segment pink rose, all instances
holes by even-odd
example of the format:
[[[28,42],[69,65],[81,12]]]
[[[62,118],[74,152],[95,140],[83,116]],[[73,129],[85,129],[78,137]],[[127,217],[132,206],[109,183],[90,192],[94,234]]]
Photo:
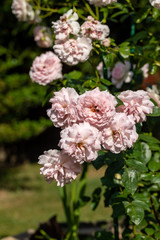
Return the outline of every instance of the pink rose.
[[[103,129],[102,134],[102,139],[101,137],[102,144],[105,149],[109,150],[114,153],[119,153],[122,151],[126,150],[127,148],[131,148],[136,141],[138,137],[138,135],[136,132],[135,124],[133,118],[129,116],[129,117],[124,113],[116,113],[113,118],[112,121],[108,127]]]
[[[93,5],[101,7],[101,6],[105,6],[109,4],[111,4],[115,2],[117,2],[117,0],[88,0],[90,4],[94,4]]]
[[[59,18],[61,19],[55,22],[52,22],[53,26],[52,27],[54,28],[54,32],[56,40],[63,41],[65,41],[69,39],[69,36],[70,34],[77,35],[80,29],[80,26],[78,22],[77,23],[78,17],[77,13],[73,12],[73,11],[71,8],[69,11]]]
[[[92,44],[90,39],[88,38],[83,37],[79,37],[76,39],[70,39],[67,41],[63,43],[56,42],[53,48],[55,52],[62,61],[63,62],[67,64],[72,66],[77,64],[80,62],[84,62],[88,60],[90,52],[91,52],[92,48]]]
[[[152,113],[152,112],[154,105],[150,100],[150,98],[147,92],[142,90],[134,91],[136,92],[129,90],[122,92],[118,97],[123,103],[125,105],[121,105],[117,108],[117,112],[122,112],[126,113],[127,116],[132,116],[136,124],[137,123],[145,121],[146,121],[146,115]]]
[[[89,162],[95,160],[98,156],[97,152],[101,149],[100,140],[100,132],[96,128],[92,126],[91,127],[89,123],[83,122],[85,123],[75,124],[70,127],[68,127],[61,131],[61,139],[59,143],[59,147],[61,147],[64,151],[67,154],[73,158],[75,162],[77,162],[81,164],[85,161]]]
[[[52,38],[52,34],[50,28],[43,26],[38,26],[34,28],[34,39],[39,47],[46,48],[48,48],[52,46],[53,42]]]
[[[39,164],[43,165],[43,166],[40,170],[40,174],[44,175],[45,179],[50,183],[54,180],[57,182],[57,186],[59,186],[63,187],[64,185],[69,183],[77,177],[77,176],[81,171],[81,167],[78,163],[74,163],[72,159],[72,158],[60,151],[56,150],[49,150],[44,152],[44,155],[39,156]]]
[[[110,31],[108,26],[107,25],[103,25],[98,21],[93,18],[94,17],[88,16],[85,22],[82,24],[81,29],[81,34],[86,37],[88,37],[94,40],[102,40],[104,39],[109,35]]]
[[[127,61],[126,60],[124,64],[121,62],[117,62],[114,67],[112,71],[112,82],[116,87],[117,88],[121,88],[121,87],[123,83],[124,82],[129,83],[131,81],[133,74],[133,72],[129,71],[131,66],[130,67],[130,63]]]
[[[78,117],[76,108],[79,95],[77,93],[73,88],[63,88],[58,92],[54,92],[54,97],[50,99],[50,101],[52,104],[51,109],[47,110],[47,113],[54,125],[54,126],[63,128],[67,126],[70,126],[77,122]]]
[[[94,90],[88,91],[83,94],[79,97],[78,102],[77,108],[80,120],[88,122],[95,127],[99,128],[100,129],[109,124],[116,111],[115,112],[115,107],[117,104],[116,98],[107,91],[100,91],[99,88],[95,88]]]
[[[45,53],[35,58],[35,59],[33,62],[32,66],[29,73],[32,80],[33,81],[38,83],[41,85],[45,85],[53,81],[54,80],[62,78],[62,65],[59,59],[53,52],[49,51]]]

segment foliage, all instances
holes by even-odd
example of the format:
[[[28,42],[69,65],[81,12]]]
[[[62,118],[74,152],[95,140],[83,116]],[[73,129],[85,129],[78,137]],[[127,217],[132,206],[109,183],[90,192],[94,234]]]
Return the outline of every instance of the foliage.
[[[152,7],[148,0],[139,1],[137,0],[121,0],[113,4],[100,8],[89,5],[88,1],[67,0],[65,1],[30,1],[35,10],[41,10],[40,15],[46,25],[50,22],[56,19],[71,8],[79,15],[80,23],[90,14],[96,19],[108,24],[111,30],[111,42],[110,46],[105,46],[99,41],[93,41],[93,50],[89,59],[87,62],[78,64],[77,66],[64,66],[64,78],[53,82],[47,88],[46,95],[43,102],[44,106],[47,103],[53,91],[58,91],[63,87],[70,87],[75,89],[81,94],[97,87],[101,90],[108,90],[118,98],[119,91],[113,83],[108,73],[118,61],[125,63],[125,60],[130,61],[133,74],[131,82],[123,84],[120,91],[128,89],[133,90],[141,89],[142,85],[143,77],[141,68],[148,62],[150,74],[154,74],[160,65],[160,60],[159,55],[160,51],[159,44],[160,37],[159,32],[160,10]],[[155,123],[151,120],[160,116],[159,107],[155,105],[153,113],[148,116],[150,122],[152,122],[151,127],[146,124],[137,124],[137,131],[139,134],[139,138],[132,148],[126,151],[116,154],[103,150],[99,152],[99,156],[93,163],[94,167],[98,169],[107,164],[105,175],[101,178],[102,186],[94,190],[91,197],[87,197],[84,190],[80,190],[77,199],[74,183],[70,199],[65,187],[62,190],[62,200],[67,219],[69,231],[65,240],[78,240],[77,230],[79,221],[79,210],[90,200],[92,209],[96,210],[103,193],[105,207],[111,206],[113,210],[114,234],[110,232],[102,231],[95,233],[95,239],[103,240],[112,239],[119,240],[119,236],[118,229],[119,219],[124,218],[124,230],[122,234],[124,240],[159,239],[160,223],[159,207],[160,191],[160,141],[152,133]],[[103,61],[103,78],[100,77],[96,68],[99,61]],[[79,181],[79,188],[85,188],[85,175],[82,174],[82,178]],[[15,91],[12,91],[11,97],[19,94]],[[34,99],[32,92],[28,94]],[[117,104],[122,105],[121,100]]]

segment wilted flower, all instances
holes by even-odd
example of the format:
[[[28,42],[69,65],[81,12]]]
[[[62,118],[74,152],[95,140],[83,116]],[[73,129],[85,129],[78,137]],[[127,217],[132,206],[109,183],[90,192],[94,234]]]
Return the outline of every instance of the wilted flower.
[[[80,62],[84,62],[88,60],[90,52],[92,49],[91,39],[83,37],[79,37],[76,39],[70,39],[67,41],[63,43],[55,43],[54,47],[53,48],[55,52],[63,62],[69,65],[75,65],[79,63]]]
[[[59,145],[64,151],[67,154],[73,158],[75,162],[79,162],[81,164],[85,161],[89,162],[95,160],[98,156],[97,152],[101,149],[100,140],[100,133],[97,128],[96,128],[92,126],[88,123],[84,122],[85,123],[75,124],[70,127],[68,127],[61,131],[61,139],[59,143]]]
[[[103,67],[103,62],[101,61],[97,66],[96,68],[100,76],[100,78],[104,79],[102,78],[104,78]]]
[[[112,80],[111,78],[113,85],[115,85],[119,90],[123,84],[123,82],[128,83],[131,81],[133,74],[133,72],[129,71],[131,66],[130,67],[130,62],[126,61],[125,61],[124,65],[122,62],[117,62],[114,67],[111,74],[112,76]]]
[[[69,35],[70,34],[77,35],[80,29],[80,26],[78,22],[77,23],[78,17],[77,13],[73,12],[73,11],[71,8],[69,11],[59,18],[61,19],[55,22],[52,22],[54,30],[55,36],[56,39],[61,41],[66,40],[68,39]]]
[[[102,25],[99,21],[95,20],[92,16],[88,16],[85,22],[82,24],[81,29],[81,34],[86,37],[88,37],[94,40],[102,40],[104,39],[109,35],[110,31],[108,26],[106,25]]]
[[[29,73],[32,80],[32,81],[36,82],[41,85],[45,85],[57,79],[62,78],[62,65],[59,59],[53,52],[49,51],[45,53],[35,58],[35,59],[33,62],[32,66]]]
[[[49,28],[45,26],[38,26],[34,28],[34,39],[39,47],[46,48],[48,48],[52,46],[53,42],[52,38],[52,34],[50,28]]]
[[[117,2],[117,0],[88,0],[90,4],[92,4],[96,6],[107,6],[105,5],[111,4]]]
[[[152,88],[147,87],[146,89],[150,98],[152,99],[156,102],[158,107],[160,108],[160,98],[159,91],[156,85],[152,85]]]
[[[56,150],[49,150],[44,152],[44,155],[39,156],[39,160],[38,163],[44,166],[40,169],[40,174],[44,175],[45,179],[50,183],[54,180],[57,182],[57,186],[59,186],[63,187],[64,185],[69,183],[76,178],[79,173],[81,172],[81,168],[80,164],[76,163],[73,162],[72,158],[60,151]]]
[[[126,116],[126,114],[124,113],[116,113],[113,118],[112,121],[108,127],[103,129],[102,134],[102,139],[101,137],[102,144],[105,149],[109,150],[114,153],[120,153],[120,152],[125,150],[128,148],[132,147],[133,145],[136,141],[138,137],[138,135],[136,132],[135,122],[134,121],[132,116]]]
[[[109,124],[112,118],[115,113],[115,107],[117,104],[116,98],[107,91],[100,91],[98,87],[93,90],[89,91],[87,91],[79,97],[77,107],[78,113],[81,120],[84,121],[88,122],[95,127],[99,128],[99,129]]]
[[[58,92],[54,92],[54,97],[50,99],[50,101],[52,104],[51,109],[47,110],[47,113],[54,125],[54,126],[63,128],[67,126],[71,126],[72,124],[76,123],[78,118],[77,113],[76,107],[77,105],[77,101],[79,96],[76,91],[72,88],[63,88]]]
[[[37,22],[41,21],[40,20],[38,16],[38,11],[34,12],[34,11],[31,4],[28,3],[27,0],[13,0],[11,8],[12,8],[12,13],[16,16],[19,21]]]
[[[118,95],[118,98],[122,101],[124,105],[120,105],[117,109],[117,112],[122,112],[126,113],[127,116],[133,116],[133,118],[136,124],[137,123],[142,122],[146,120],[146,115],[152,113],[152,112],[154,105],[150,100],[150,98],[147,92],[142,90],[134,91],[128,90],[123,92]]]
[[[158,9],[160,9],[160,0],[150,0],[150,4],[154,7]]]

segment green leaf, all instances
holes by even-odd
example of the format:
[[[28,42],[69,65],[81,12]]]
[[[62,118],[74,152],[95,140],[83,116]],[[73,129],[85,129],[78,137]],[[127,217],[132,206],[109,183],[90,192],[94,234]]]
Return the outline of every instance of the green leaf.
[[[146,166],[145,167],[144,163],[141,162],[133,159],[130,159],[126,161],[127,166],[131,167],[141,172],[146,172],[148,170]]]
[[[119,45],[119,50],[118,48],[120,55],[124,58],[128,58],[130,54],[130,49],[129,42],[125,42]]]
[[[145,231],[147,235],[153,235],[155,231],[155,229],[150,227],[151,228],[145,228]]]
[[[139,225],[140,223],[144,218],[144,209],[142,209],[142,208],[138,206],[131,205],[129,206],[128,206],[126,210],[128,215],[129,215],[129,216],[131,220],[135,225]]]
[[[138,175],[137,171],[129,168],[127,169],[126,167],[125,170],[122,176],[122,181],[123,185],[125,188],[129,193],[134,194],[138,186]]]
[[[99,204],[101,197],[101,188],[97,187],[99,188],[96,188],[92,194],[91,209],[94,210],[96,209]]]
[[[74,71],[71,72],[67,74],[64,74],[64,77],[68,79],[76,79],[76,80],[81,78],[83,76],[82,72],[74,70]]]
[[[158,117],[160,116],[160,108],[158,106],[154,106],[152,113],[147,115],[147,116]]]
[[[156,183],[160,184],[160,173],[157,174],[152,176],[150,180],[151,180],[152,183],[156,184]]]
[[[98,240],[113,240],[114,238],[113,239],[113,234],[111,232],[107,232],[103,230],[104,231],[97,231],[95,234],[95,239]]]
[[[142,208],[142,209],[150,211],[148,210],[150,210],[149,206],[146,202],[139,200],[136,200],[132,201],[133,206],[137,206]]]
[[[146,16],[147,17],[149,13],[151,8],[146,7],[144,8],[140,11],[139,12],[138,16],[136,20],[136,23],[141,23],[145,18],[146,20]]]
[[[151,158],[152,154],[151,150],[149,148],[148,144],[144,142],[138,142],[135,146],[135,148],[133,154],[134,158],[139,160],[140,161],[145,164],[148,163],[148,162]]]
[[[103,60],[105,64],[106,68],[108,68],[112,66],[114,61],[114,55],[112,53],[108,53],[108,54],[103,56]]]
[[[149,162],[148,166],[149,170],[154,171],[152,172],[160,170],[160,153],[156,152],[152,158]]]
[[[160,141],[154,137],[153,137],[149,135],[143,134],[139,134],[139,139],[149,143],[160,143]]]

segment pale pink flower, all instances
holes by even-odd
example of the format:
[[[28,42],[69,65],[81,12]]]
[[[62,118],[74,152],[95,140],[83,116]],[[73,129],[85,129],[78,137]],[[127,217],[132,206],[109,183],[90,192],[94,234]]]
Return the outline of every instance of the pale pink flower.
[[[103,62],[101,61],[97,66],[96,68],[100,76],[100,78],[104,79],[102,78],[104,78],[103,69]]]
[[[54,97],[50,99],[50,101],[52,104],[51,109],[47,110],[47,113],[53,123],[55,127],[59,127],[63,128],[67,126],[70,126],[77,122],[77,118],[78,120],[76,105],[77,107],[77,101],[79,96],[76,91],[72,88],[63,88],[58,92],[54,92]]]
[[[45,53],[35,58],[35,59],[33,62],[32,66],[29,73],[32,80],[32,81],[36,82],[41,85],[45,85],[57,79],[62,78],[62,65],[59,59],[53,52],[49,51]]]
[[[134,91],[128,90],[123,92],[118,95],[118,98],[122,101],[124,105],[121,105],[117,108],[117,112],[123,112],[128,116],[132,115],[135,122],[136,123],[146,121],[146,115],[152,113],[152,112],[154,105],[150,100],[150,98],[147,92],[142,90]]]
[[[91,127],[89,123],[84,122],[84,123],[75,124],[70,127],[68,127],[61,131],[61,139],[59,143],[59,145],[64,151],[67,154],[73,158],[75,162],[79,162],[81,164],[86,161],[87,163],[96,159],[98,155],[97,152],[101,149],[100,140],[100,133],[97,128],[96,128],[92,126]]]
[[[39,156],[39,160],[38,163],[44,166],[40,169],[40,174],[44,175],[45,179],[50,183],[54,180],[57,182],[57,186],[61,186],[62,187],[66,184],[70,183],[72,180],[76,179],[77,175],[81,172],[81,168],[80,164],[76,163],[74,163],[72,158],[60,151],[56,150],[49,150],[44,152],[44,155]]]
[[[138,138],[138,134],[136,133],[136,129],[134,121],[132,116],[126,116],[126,114],[124,113],[116,113],[113,118],[112,121],[108,127],[103,129],[102,134],[102,139],[101,137],[102,144],[105,149],[109,150],[114,153],[119,153],[122,151],[126,150],[127,148],[131,148]]]
[[[109,124],[112,119],[112,118],[115,113],[115,107],[117,104],[116,98],[107,91],[100,91],[98,87],[93,90],[89,91],[87,91],[79,97],[78,102],[77,108],[80,119],[83,121],[89,122],[90,124],[99,129],[100,129]]]
[[[159,91],[156,85],[152,85],[152,88],[147,87],[146,89],[150,98],[154,100],[157,104],[157,105],[160,109],[160,96]]]
[[[86,19],[86,20],[81,26],[81,34],[86,37],[88,37],[94,40],[102,40],[104,39],[109,35],[110,31],[108,26],[106,25],[101,24],[99,21],[95,20],[92,16],[88,16]]]
[[[106,47],[109,47],[111,44],[111,40],[108,36],[108,38],[103,39],[101,42],[102,45]]]
[[[113,84],[114,85],[115,85],[117,89],[121,88],[121,87],[123,84],[123,82],[128,83],[131,81],[133,74],[133,72],[129,71],[131,66],[130,63],[131,62],[125,61],[124,65],[122,62],[117,62],[114,67],[111,74],[112,74],[112,76],[111,80]]]
[[[160,9],[160,0],[149,0],[151,5],[156,8],[159,9]]]
[[[144,78],[148,78],[149,74],[149,65],[147,62],[145,65],[143,65],[142,69],[141,67],[142,73]]]
[[[88,60],[90,52],[92,49],[91,39],[83,37],[79,37],[76,39],[70,39],[67,41],[63,43],[56,43],[53,48],[55,52],[62,61],[63,62],[69,65],[75,65],[79,63],[80,62],[84,62]]]
[[[117,0],[88,0],[90,4],[92,4],[96,6],[100,6],[98,7],[102,6],[105,6],[109,4],[111,4],[117,2]]]
[[[46,48],[47,48],[51,47],[53,43],[52,34],[50,28],[49,28],[45,26],[38,26],[34,28],[34,39],[39,47]]]
[[[27,0],[13,0],[11,8],[12,8],[12,13],[16,16],[19,21],[37,22],[41,21],[40,20],[38,16],[39,14],[39,12],[37,11],[34,12],[34,11],[31,4],[29,4]]]
[[[73,12],[73,11],[71,8],[69,11],[59,18],[61,19],[55,22],[52,22],[53,25],[51,26],[54,28],[54,32],[56,40],[58,40],[63,41],[68,39],[70,34],[77,35],[79,33],[80,27],[79,23],[77,22],[78,18],[78,17],[77,13]]]

